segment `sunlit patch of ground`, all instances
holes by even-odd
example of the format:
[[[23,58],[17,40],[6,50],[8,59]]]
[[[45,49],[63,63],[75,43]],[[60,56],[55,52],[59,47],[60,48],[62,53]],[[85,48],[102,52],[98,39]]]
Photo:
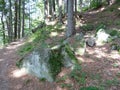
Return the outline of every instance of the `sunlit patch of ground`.
[[[23,76],[27,75],[27,72],[25,68],[21,68],[23,69],[19,69],[12,71],[12,75],[10,76],[17,78],[19,78]]]

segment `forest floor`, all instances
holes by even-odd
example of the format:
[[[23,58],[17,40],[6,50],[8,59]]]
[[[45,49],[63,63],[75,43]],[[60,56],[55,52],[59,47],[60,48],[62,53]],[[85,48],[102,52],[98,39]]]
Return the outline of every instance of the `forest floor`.
[[[92,86],[101,87],[102,89],[103,90],[120,90],[120,54],[116,51],[113,50],[112,52],[110,49],[110,44],[108,43],[102,46],[87,47],[86,50],[86,54],[82,56],[77,56],[78,60],[81,60],[82,63],[81,64],[82,70],[85,74],[84,79],[81,75],[80,77],[83,78],[79,84],[75,81],[71,79],[67,79],[62,81],[63,82],[52,82],[52,83],[45,81],[43,82],[36,78],[32,76],[26,74],[25,71],[16,67],[16,62],[21,58],[17,53],[18,48],[22,46],[24,44],[24,40],[20,40],[12,43],[6,47],[0,49],[0,90],[78,90],[82,87],[88,86]],[[112,8],[108,10],[110,11],[103,11],[102,13],[103,8],[99,9],[101,10],[96,10],[87,12],[83,14],[83,19],[79,20],[78,22],[88,23],[92,24],[97,25],[100,23],[106,24],[108,28],[116,28],[120,30],[120,10],[116,10],[120,8]],[[58,78],[63,76],[68,73],[69,73],[69,69],[63,68]],[[99,90],[97,89],[84,89],[87,90]],[[82,30],[78,28],[78,32]],[[71,87],[72,84],[72,89]]]

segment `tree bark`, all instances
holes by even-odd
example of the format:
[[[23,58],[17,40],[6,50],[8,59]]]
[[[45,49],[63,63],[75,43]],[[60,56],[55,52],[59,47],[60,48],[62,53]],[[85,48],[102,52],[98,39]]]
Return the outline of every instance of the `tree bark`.
[[[3,44],[7,43],[4,41],[6,41],[5,34],[5,27],[3,19],[4,13],[4,11],[2,11],[1,21],[2,25],[2,30],[3,28],[2,32],[3,38]]]
[[[19,10],[18,8],[19,12],[18,10],[18,17],[19,15],[18,20],[18,38],[20,39],[21,27],[21,0],[19,0]]]
[[[25,1],[23,0],[22,3],[22,37],[24,37],[24,30],[25,18]]]
[[[14,28],[14,40],[18,39],[17,38],[18,27],[17,29],[18,25],[17,27],[18,23],[17,24],[18,21],[18,17],[17,19],[18,15],[18,12],[17,14],[18,10],[17,0],[15,0],[15,15]]]
[[[10,36],[9,41],[12,42],[13,36],[13,28],[12,21],[13,23],[12,18],[12,13],[11,6],[12,8],[11,0],[9,0],[9,30],[10,34],[9,32]]]
[[[62,18],[62,0],[59,0],[58,4],[59,10],[58,9],[59,13],[59,23],[62,24],[63,23]]]
[[[74,3],[73,5],[74,1],[72,0],[68,0],[68,13],[67,22],[67,26],[66,37],[70,37],[71,35],[75,33],[75,21],[74,16],[73,7]]]

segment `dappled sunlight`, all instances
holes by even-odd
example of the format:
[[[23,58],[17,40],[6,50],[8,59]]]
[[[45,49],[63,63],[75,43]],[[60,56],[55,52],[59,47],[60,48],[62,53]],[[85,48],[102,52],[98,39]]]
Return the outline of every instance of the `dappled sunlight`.
[[[15,78],[19,78],[24,76],[27,75],[27,72],[25,68],[21,68],[23,69],[17,69],[13,71],[12,70],[12,75],[11,76]]]
[[[120,61],[120,54],[116,51],[112,51],[110,55],[110,58],[117,59],[119,59]]]
[[[104,7],[100,8],[100,9],[88,12],[88,14],[95,14],[101,12],[105,10],[105,7]]]
[[[118,10],[120,10],[120,7],[118,7]]]
[[[63,32],[58,35],[59,36],[61,37],[65,36],[65,33]]]
[[[14,50],[18,49],[18,47],[23,45],[25,43],[22,41],[16,41],[18,42],[13,42],[5,48],[9,50],[15,49]]]
[[[55,20],[53,21],[48,22],[50,21],[46,21],[46,25],[54,25],[59,21]]]
[[[58,35],[58,32],[51,32],[50,37],[54,37]]]
[[[80,56],[78,56],[76,55],[77,58],[79,63],[84,62],[86,61]]]
[[[111,68],[110,71],[115,72],[119,72],[120,70],[119,68]]]
[[[0,59],[0,62],[4,60],[2,59]]]

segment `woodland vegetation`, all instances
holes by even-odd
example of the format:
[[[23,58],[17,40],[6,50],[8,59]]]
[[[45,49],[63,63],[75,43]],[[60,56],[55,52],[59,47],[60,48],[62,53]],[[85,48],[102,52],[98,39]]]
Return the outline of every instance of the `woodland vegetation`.
[[[1,56],[6,55],[2,51],[6,47],[10,45],[13,46],[15,42],[21,42],[22,39],[25,45],[20,45],[20,47],[15,51],[19,57],[18,60],[13,60],[17,67],[21,68],[24,66],[27,68],[30,68],[30,70],[38,70],[38,71],[33,72],[40,81],[35,83],[43,82],[44,84],[48,81],[52,80],[51,84],[55,82],[55,86],[49,90],[119,90],[120,88],[120,0],[0,0],[0,48],[4,48],[0,52]],[[45,64],[43,65],[40,66],[42,72],[47,67],[51,69],[50,75],[54,77],[53,81],[50,76],[47,80],[47,76],[44,72],[45,75],[40,74],[41,78],[36,75],[39,71],[39,67],[37,66],[40,60],[44,60],[40,62],[41,65],[45,60]],[[32,83],[33,80],[27,79],[23,90],[28,89],[27,84]],[[31,90],[35,90],[35,88],[30,85]],[[44,88],[40,90],[47,90],[49,89]],[[0,60],[5,60],[1,57],[0,57]],[[44,65],[47,66],[43,69]],[[31,67],[33,63],[33,69]],[[34,64],[35,66],[36,69],[34,69]],[[10,56],[12,57],[12,53]],[[39,60],[37,60],[39,56]],[[27,64],[31,64],[27,66]],[[60,87],[59,89],[56,87]]]

